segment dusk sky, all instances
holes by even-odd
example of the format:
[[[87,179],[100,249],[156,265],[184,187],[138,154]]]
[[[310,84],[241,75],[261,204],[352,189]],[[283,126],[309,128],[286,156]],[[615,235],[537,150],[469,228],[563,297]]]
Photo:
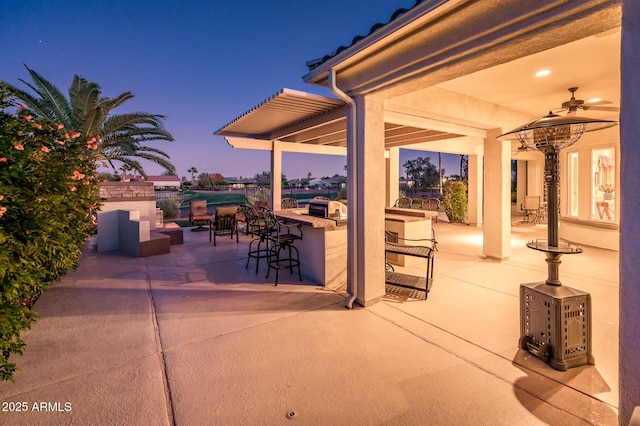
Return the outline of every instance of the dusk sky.
[[[306,61],[329,54],[341,45],[348,45],[355,35],[368,33],[371,26],[378,22],[387,23],[395,9],[412,7],[416,0],[325,0],[319,1],[281,0],[277,2],[248,0],[171,1],[111,0],[44,1],[24,0],[0,3],[0,79],[25,89],[19,79],[30,80],[25,64],[53,83],[65,94],[75,74],[100,84],[104,96],[113,97],[130,90],[136,96],[114,112],[143,111],[166,116],[165,126],[175,137],[175,142],[159,142],[152,145],[169,154],[179,176],[189,176],[187,169],[194,165],[200,172],[219,173],[225,176],[251,176],[269,169],[268,152],[232,149],[222,137],[213,136],[213,132],[284,87],[330,96],[328,90],[303,83],[302,76],[307,73]],[[308,171],[316,177],[345,173],[346,157],[316,155],[284,154],[282,171],[289,179],[307,176]],[[458,156],[446,156],[444,167],[447,174],[457,173]],[[149,163],[143,163],[148,174],[160,174],[162,169]],[[415,151],[401,150],[401,163],[418,155]],[[437,164],[437,155],[431,154],[432,163]]]

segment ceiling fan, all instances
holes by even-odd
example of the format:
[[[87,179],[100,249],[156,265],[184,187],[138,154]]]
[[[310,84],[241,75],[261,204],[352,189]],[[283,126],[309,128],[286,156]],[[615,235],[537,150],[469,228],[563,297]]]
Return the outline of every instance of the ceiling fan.
[[[567,115],[576,115],[577,110],[580,109],[584,110],[603,111],[618,112],[620,107],[608,106],[602,106],[613,103],[610,101],[603,101],[601,100],[593,102],[586,102],[583,100],[575,98],[575,93],[578,89],[578,87],[572,87],[568,89],[571,93],[571,99],[562,103],[562,108],[555,112],[567,111]]]

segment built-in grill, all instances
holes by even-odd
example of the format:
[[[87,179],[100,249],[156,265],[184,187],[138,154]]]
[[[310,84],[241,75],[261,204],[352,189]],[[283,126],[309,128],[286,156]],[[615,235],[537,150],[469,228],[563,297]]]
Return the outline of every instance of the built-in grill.
[[[347,223],[347,206],[341,202],[321,199],[313,199],[309,202],[308,209],[308,214],[311,216],[329,219],[331,219],[335,221],[337,225],[342,225]]]

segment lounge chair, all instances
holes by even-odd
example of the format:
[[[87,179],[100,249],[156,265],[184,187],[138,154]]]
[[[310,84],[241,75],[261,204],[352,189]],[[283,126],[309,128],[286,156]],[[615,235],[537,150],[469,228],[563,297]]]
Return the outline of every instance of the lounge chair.
[[[212,215],[208,213],[206,200],[191,200],[190,205],[189,222],[192,226],[198,222],[200,222],[196,228],[190,229],[193,231],[205,231],[207,230],[203,225],[207,223],[212,219]]]

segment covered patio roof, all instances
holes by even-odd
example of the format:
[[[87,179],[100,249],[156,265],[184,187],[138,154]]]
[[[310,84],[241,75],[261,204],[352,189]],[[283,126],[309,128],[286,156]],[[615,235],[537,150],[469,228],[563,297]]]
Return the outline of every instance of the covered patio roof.
[[[346,131],[347,108],[343,100],[286,88],[284,88],[275,94],[252,108],[213,133],[225,137],[232,146],[240,148],[257,149],[266,149],[266,145],[259,142],[276,140],[284,142],[322,146],[345,147],[347,142]],[[434,130],[385,120],[385,148],[404,146],[461,137],[464,135],[442,130]],[[253,144],[246,139],[257,140]],[[241,142],[236,138],[241,138]]]

